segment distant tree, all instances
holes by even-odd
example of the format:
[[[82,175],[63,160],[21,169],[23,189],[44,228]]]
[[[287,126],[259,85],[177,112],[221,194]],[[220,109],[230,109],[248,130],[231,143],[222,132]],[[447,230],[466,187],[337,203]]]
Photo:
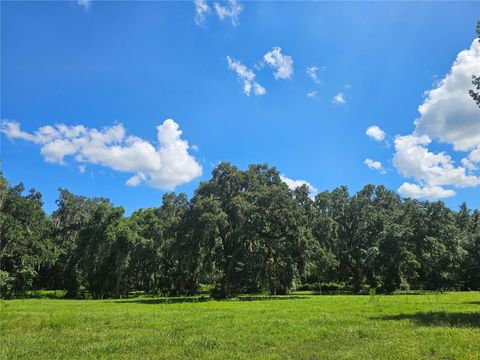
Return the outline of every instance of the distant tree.
[[[471,90],[469,90],[469,94],[479,107],[480,107],[480,76],[478,75],[472,75],[472,83],[475,87],[477,91]],[[477,37],[477,41],[480,41],[480,20],[477,20],[477,25],[476,29]]]
[[[437,289],[454,287],[458,279],[458,267],[460,263],[460,258],[462,254],[459,232],[457,230],[455,217],[452,211],[446,207],[444,203],[440,202],[427,202],[423,204],[424,208],[424,214],[422,228],[420,233],[420,237],[416,239],[417,249],[417,258],[420,259],[420,266],[419,273],[423,288]]]
[[[187,291],[183,282],[188,272],[182,274],[182,269],[185,264],[185,260],[189,258],[183,250],[189,251],[182,245],[184,238],[184,232],[187,231],[185,224],[189,203],[185,194],[165,193],[163,197],[163,202],[160,208],[143,209],[134,212],[130,218],[139,236],[136,242],[131,257],[128,273],[131,277],[131,282],[136,288],[156,293],[171,294],[190,292],[196,291],[196,287]]]
[[[200,273],[206,270],[210,271],[212,281],[218,295],[228,297],[238,292],[263,290],[275,294],[288,292],[297,274],[302,242],[304,234],[300,225],[301,211],[288,188],[281,179],[277,170],[264,165],[252,165],[244,172],[227,163],[222,163],[213,171],[211,180],[201,184],[192,201],[192,211],[189,216],[192,227],[192,243],[197,255],[197,265],[192,267],[193,273]]]
[[[88,288],[94,297],[98,298],[105,297],[115,297],[126,294],[133,289],[128,287],[130,283],[127,271],[129,264],[131,252],[137,241],[138,235],[134,230],[130,219],[123,218],[124,211],[122,207],[115,207],[110,204],[101,203],[94,206],[89,219],[79,233],[78,246],[76,250],[77,265],[81,275],[81,284]]]
[[[317,194],[313,201],[308,196],[308,188],[304,185],[296,190],[296,200],[304,198],[300,203],[304,211],[304,217],[306,220],[304,228],[305,248],[299,261],[305,266],[304,275],[305,280],[313,282],[318,282],[320,286],[322,282],[337,280],[337,272],[339,263],[336,256],[337,244],[337,225],[330,214],[331,208],[330,194],[328,191]]]
[[[465,239],[464,245],[465,255],[463,258],[463,262],[461,265],[461,270],[463,273],[464,288],[468,290],[480,290],[480,214],[479,210],[474,210],[471,215],[468,223],[468,227],[464,233]]]
[[[42,208],[41,194],[33,189],[29,191],[27,195],[22,195],[25,189],[23,184],[11,187],[0,172],[0,296],[9,297],[17,292],[31,289],[40,269],[44,266],[55,261],[55,253],[53,244],[51,240],[51,223]]]
[[[414,272],[417,265],[414,254],[409,250],[409,239],[411,239],[411,234],[408,233],[408,228],[394,223],[388,226],[382,239],[379,246],[380,258],[379,260],[382,277],[382,288],[388,293],[401,288],[408,288],[408,282],[406,278],[408,272]]]
[[[379,254],[378,247],[381,232],[383,231],[383,224],[382,219],[375,206],[375,186],[371,185],[366,185],[363,189],[349,199],[346,189],[341,188],[333,191],[331,195],[342,196],[341,204],[338,200],[333,202],[339,204],[341,209],[334,209],[334,219],[339,223],[339,255],[340,267],[344,269],[345,273],[351,280],[353,287],[356,291],[360,291],[363,284],[367,281],[369,286],[376,287],[378,283],[376,271],[377,259]]]
[[[57,208],[52,214],[53,232],[53,238],[58,254],[58,259],[52,266],[43,268],[39,285],[49,288],[62,288],[67,290],[69,296],[77,296],[81,285],[81,269],[78,268],[77,256],[78,238],[80,232],[86,225],[91,218],[94,207],[100,204],[109,204],[108,199],[102,198],[88,198],[84,196],[76,195],[66,189],[60,188],[58,200],[56,200]]]

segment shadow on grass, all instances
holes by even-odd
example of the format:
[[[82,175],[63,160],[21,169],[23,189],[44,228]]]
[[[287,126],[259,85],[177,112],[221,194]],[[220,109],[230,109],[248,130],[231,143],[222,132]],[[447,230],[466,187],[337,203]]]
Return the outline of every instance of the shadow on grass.
[[[305,296],[286,295],[282,295],[276,296],[275,295],[269,296],[264,296],[258,295],[260,296],[240,296],[236,298],[235,298],[231,300],[238,301],[265,301],[286,300],[294,300],[305,299]]]
[[[210,297],[206,296],[198,297],[177,297],[155,298],[141,299],[121,300],[112,300],[112,302],[119,303],[142,304],[166,304],[189,303],[200,303],[204,302],[217,300],[218,301],[238,301],[242,302],[261,301],[291,300],[303,299],[306,297],[298,296],[264,296],[260,295],[256,296],[241,296],[229,299],[214,299]]]
[[[418,313],[408,314],[388,315],[380,317],[376,317],[375,319],[394,321],[405,320],[409,320],[413,323],[418,326],[450,327],[480,328],[480,313],[477,312],[467,313],[432,312],[416,312]]]
[[[468,302],[464,302],[467,304],[474,305],[480,305],[480,301],[472,301]]]
[[[130,300],[112,300],[112,302],[119,303],[142,304],[165,304],[188,303],[198,303],[213,300],[209,297],[167,297],[165,298],[159,298],[137,299],[134,298]]]

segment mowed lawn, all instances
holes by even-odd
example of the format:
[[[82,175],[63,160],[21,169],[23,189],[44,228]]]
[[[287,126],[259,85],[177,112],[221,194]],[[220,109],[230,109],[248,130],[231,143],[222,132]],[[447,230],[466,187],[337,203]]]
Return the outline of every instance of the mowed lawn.
[[[480,292],[475,292],[413,295],[371,296],[324,296],[300,294],[275,298],[253,297],[224,301],[192,301],[192,299],[136,298],[124,300],[77,300],[33,299],[1,301],[1,333],[0,352],[2,359],[220,359],[480,359]]]

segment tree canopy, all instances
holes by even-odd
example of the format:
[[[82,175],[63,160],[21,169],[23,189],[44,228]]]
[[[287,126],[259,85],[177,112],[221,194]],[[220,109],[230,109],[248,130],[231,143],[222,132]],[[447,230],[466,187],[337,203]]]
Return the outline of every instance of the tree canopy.
[[[211,179],[201,183],[190,200],[184,194],[166,193],[159,207],[138,210],[126,217],[123,208],[114,206],[108,199],[79,196],[59,188],[58,207],[50,216],[44,212],[40,193],[33,189],[26,193],[23,184],[10,186],[4,177],[0,176],[0,289],[2,297],[10,297],[29,289],[64,289],[71,297],[88,293],[95,298],[123,296],[137,290],[166,295],[193,295],[204,285],[208,285],[213,296],[229,297],[239,293],[262,292],[285,294],[293,289],[308,285],[320,290],[330,286],[358,292],[372,287],[388,293],[400,289],[480,289],[480,213],[462,204],[458,211],[450,210],[444,203],[403,199],[383,186],[368,185],[353,195],[344,186],[312,196],[306,185],[290,190],[276,169],[265,164],[251,165],[244,171],[229,163],[221,163],[213,170]]]

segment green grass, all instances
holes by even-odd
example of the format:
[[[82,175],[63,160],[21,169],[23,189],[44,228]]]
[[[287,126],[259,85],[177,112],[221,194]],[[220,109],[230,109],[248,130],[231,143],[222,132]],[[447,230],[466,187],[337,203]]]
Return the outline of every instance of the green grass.
[[[480,359],[480,292],[461,293],[381,296],[316,296],[303,293],[273,298],[245,296],[237,300],[219,301],[184,298],[151,298],[143,297],[124,300],[88,300],[32,299],[1,301],[1,331],[0,354],[2,359],[81,359],[321,359]]]

